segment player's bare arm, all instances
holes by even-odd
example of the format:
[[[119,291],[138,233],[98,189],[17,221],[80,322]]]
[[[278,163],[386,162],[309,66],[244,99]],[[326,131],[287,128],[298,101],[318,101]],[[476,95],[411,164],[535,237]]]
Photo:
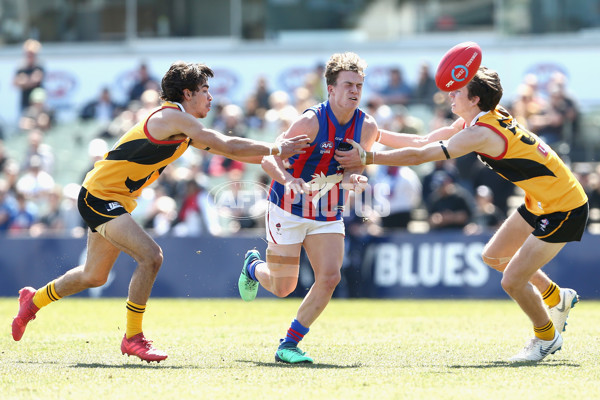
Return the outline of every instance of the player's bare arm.
[[[493,131],[485,127],[477,126],[473,126],[464,129],[450,138],[450,140],[443,140],[436,143],[430,143],[420,148],[410,147],[394,150],[371,152],[364,151],[360,146],[356,146],[361,156],[361,161],[365,164],[371,164],[405,166],[418,165],[426,162],[437,161],[453,158],[457,158],[469,153],[474,152],[482,153],[494,157],[500,156],[505,150],[506,145],[503,139]]]
[[[215,130],[207,128],[192,115],[175,110],[165,109],[151,117],[148,122],[148,130],[153,137],[158,140],[179,140],[189,136],[191,140],[191,145],[196,148],[227,156],[231,158],[242,157],[262,156],[274,154],[286,158],[299,153],[303,153],[309,140],[306,135],[298,135],[292,138],[279,140],[275,144],[238,137],[227,136]]]
[[[439,128],[431,132],[425,136],[421,136],[413,134],[399,133],[383,129],[379,130],[378,142],[391,148],[414,147],[421,147],[427,144],[441,140],[447,140],[462,129],[464,125],[464,120],[461,117],[449,126]]]
[[[377,134],[379,143],[395,148],[411,147],[412,148],[420,148],[431,143],[437,143],[441,140],[446,140],[452,137],[462,130],[464,123],[464,119],[460,118],[449,126],[440,128],[423,137],[412,134],[398,133],[385,130],[379,130]],[[353,150],[348,152],[336,152],[336,160],[345,168],[355,167],[359,164],[365,164],[365,160],[366,152]],[[359,147],[355,146],[356,150]]]

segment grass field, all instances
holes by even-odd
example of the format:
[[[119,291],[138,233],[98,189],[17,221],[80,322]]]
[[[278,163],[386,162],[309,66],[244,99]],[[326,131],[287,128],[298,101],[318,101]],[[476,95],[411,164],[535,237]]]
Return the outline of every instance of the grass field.
[[[15,298],[0,298],[0,322],[5,328],[0,338],[0,399],[241,399],[533,399],[535,395],[545,399],[600,399],[600,302],[583,300],[571,313],[563,349],[538,364],[514,366],[503,361],[519,350],[532,333],[529,323],[515,304],[509,301],[408,301],[334,300],[315,324],[300,346],[315,359],[315,364],[290,366],[274,362],[274,351],[299,305],[299,299],[263,300],[247,303],[237,300],[215,300],[151,299],[145,318],[145,333],[171,355],[165,362],[150,364],[121,355],[119,347],[124,330],[124,299],[95,300],[79,298],[66,299],[43,310],[31,324],[21,342],[12,341],[9,327],[18,305]]]

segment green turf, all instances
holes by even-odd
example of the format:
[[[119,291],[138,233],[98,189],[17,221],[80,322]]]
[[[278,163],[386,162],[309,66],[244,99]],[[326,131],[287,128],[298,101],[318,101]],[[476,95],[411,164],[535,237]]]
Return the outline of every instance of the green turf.
[[[283,365],[274,361],[276,347],[294,316],[300,300],[257,300],[249,304],[239,300],[190,300],[150,299],[144,322],[145,332],[157,347],[170,353],[169,359],[159,364],[149,364],[121,355],[119,345],[124,332],[125,303],[123,299],[94,300],[77,298],[65,299],[44,309],[31,324],[20,343],[12,341],[10,323],[17,307],[16,298],[0,300],[0,322],[5,328],[0,338],[0,399],[241,399],[515,399],[600,399],[600,302],[583,300],[572,312],[564,339],[563,349],[540,363],[515,367],[503,361],[519,350],[532,333],[530,325],[515,303],[508,301],[397,301],[333,300],[300,346],[316,360],[314,365]]]

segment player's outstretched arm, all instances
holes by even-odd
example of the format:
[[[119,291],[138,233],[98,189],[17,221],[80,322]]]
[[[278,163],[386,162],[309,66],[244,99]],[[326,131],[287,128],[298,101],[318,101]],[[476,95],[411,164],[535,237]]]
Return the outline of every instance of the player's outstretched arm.
[[[186,136],[190,138],[192,146],[201,149],[224,155],[231,158],[276,155],[287,158],[295,154],[303,153],[308,144],[309,138],[305,135],[296,135],[290,138],[280,138],[274,144],[240,137],[225,135],[215,130],[204,127],[202,123],[190,114],[169,110],[163,110],[161,118],[149,119],[149,130],[155,138],[161,140],[182,138]]]
[[[472,152],[484,153],[493,157],[498,156],[504,152],[505,144],[503,140],[488,128],[477,126],[462,129],[458,134],[453,135],[449,140],[442,140],[430,143],[422,147],[409,147],[393,150],[369,152],[365,151],[359,144],[352,141],[353,146],[358,152],[362,165],[374,164],[400,166],[410,166],[422,164],[426,162],[437,161],[453,158],[457,158]]]
[[[382,144],[391,148],[414,147],[421,147],[427,144],[441,140],[447,140],[462,129],[464,122],[461,118],[458,119],[452,125],[436,129],[425,136],[421,136],[414,134],[401,133],[389,131],[390,130],[380,129],[377,141]]]

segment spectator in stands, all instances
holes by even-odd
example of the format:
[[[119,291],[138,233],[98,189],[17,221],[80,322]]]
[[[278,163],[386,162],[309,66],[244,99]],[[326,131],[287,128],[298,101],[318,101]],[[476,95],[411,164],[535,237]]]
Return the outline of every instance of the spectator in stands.
[[[44,142],[44,133],[38,129],[33,129],[28,132],[27,142],[28,141],[27,147],[24,154],[24,161],[21,167],[21,170],[26,170],[29,166],[30,161],[32,156],[38,156],[41,163],[41,169],[49,174],[52,174],[54,170],[54,165],[55,159],[53,150],[51,146]]]
[[[16,204],[14,199],[10,197],[8,184],[5,180],[0,178],[0,235],[3,235],[7,233],[12,223],[14,217]]]
[[[430,67],[427,62],[422,62],[419,67],[419,73],[417,82],[414,88],[411,104],[422,104],[433,108],[435,104],[434,101],[434,96],[439,90],[431,73]]]
[[[468,192],[459,185],[455,183],[451,175],[443,171],[436,171],[433,176],[432,183],[433,191],[427,200],[429,217],[428,218],[430,229],[434,230],[457,229],[463,229],[470,221],[473,212],[472,205],[472,201]]]
[[[265,127],[268,135],[272,135],[284,131],[282,128],[282,124],[290,123],[289,121],[294,120],[299,114],[295,107],[291,103],[290,96],[284,91],[279,90],[271,93],[269,97],[269,108],[265,114]]]
[[[99,96],[86,104],[82,109],[80,113],[80,120],[89,121],[91,120],[96,121],[106,126],[122,111],[122,107],[116,102],[112,98],[110,90],[108,87],[103,87]]]
[[[62,187],[57,186],[52,190],[50,191],[47,197],[47,201],[40,213],[35,223],[31,226],[30,230],[31,236],[52,235],[64,234],[64,219],[61,211],[62,193]]]
[[[176,219],[174,222],[173,232],[175,236],[198,236],[211,234],[216,235],[220,234],[220,227],[217,219],[216,210],[212,204],[211,197],[203,182],[196,178],[193,178],[186,181],[186,191]]]
[[[256,83],[256,87],[254,91],[250,96],[254,98],[257,104],[257,108],[261,108],[265,110],[269,109],[271,105],[270,102],[271,91],[268,86],[268,82],[266,77],[262,76],[258,78]]]
[[[263,130],[265,122],[265,114],[268,109],[259,107],[258,100],[253,96],[247,96],[244,106],[244,122],[248,127],[250,129],[255,132],[259,132]]]
[[[84,169],[83,174],[81,178],[84,179],[86,174],[93,169],[95,163],[101,160],[108,151],[109,150],[107,142],[101,138],[94,138],[89,142],[88,147],[88,152],[89,162],[88,166]]]
[[[537,131],[540,138],[555,149],[561,151],[556,146],[561,143],[565,143],[570,147],[564,150],[568,152],[578,134],[579,118],[579,111],[576,103],[565,91],[561,77],[556,81],[551,81],[548,86],[549,100],[546,108],[539,117],[539,121]]]
[[[324,63],[318,63],[315,67],[313,71],[309,72],[305,77],[304,86],[310,93],[309,97],[313,99],[317,102],[321,102],[327,100],[327,93],[325,81],[324,77],[325,67]],[[304,110],[300,111],[303,112]]]
[[[137,110],[135,118],[136,123],[142,120],[146,116],[154,110],[159,107],[161,102],[160,98],[160,94],[157,90],[153,89],[146,89],[142,94],[140,98],[140,108]]]
[[[509,213],[510,211],[508,202],[509,198],[515,194],[515,185],[510,181],[500,176],[491,169],[479,162],[478,164],[474,164],[473,167],[474,171],[472,183],[474,188],[476,188],[483,185],[489,187],[492,192],[493,196],[492,200],[497,209],[504,214],[505,218]]]
[[[39,41],[32,39],[28,39],[23,43],[24,60],[23,64],[17,70],[13,80],[13,84],[20,89],[21,94],[20,107],[21,112],[25,110],[31,103],[31,94],[34,89],[42,87],[44,81],[45,73],[43,66],[38,60],[38,56],[42,46]]]
[[[296,109],[299,113],[303,113],[307,109],[313,105],[318,102],[312,95],[312,90],[304,86],[300,86],[294,90],[294,104]]]
[[[424,132],[424,124],[422,120],[416,117],[411,115],[409,111],[405,106],[401,105],[396,105],[391,108],[392,114],[392,119],[389,125],[391,130],[397,132],[401,132],[411,134],[422,135]]]
[[[391,68],[389,71],[389,79],[385,87],[381,90],[380,94],[383,98],[384,103],[389,105],[400,104],[405,105],[411,102],[413,94],[413,90],[409,84],[404,79],[403,74],[400,68]]]
[[[389,206],[389,215],[381,215],[381,227],[388,229],[406,229],[411,219],[411,211],[416,208],[421,204],[422,196],[422,186],[418,176],[410,167],[380,166],[374,180],[374,190],[378,190],[383,184],[382,188],[388,192],[385,198]],[[375,200],[381,196],[374,196]]]
[[[17,235],[17,236],[29,234],[29,230],[34,224],[37,218],[35,209],[27,199],[24,193],[17,192],[16,199],[16,208],[10,223],[9,232],[10,235]]]
[[[44,132],[48,131],[53,126],[54,120],[54,112],[50,109],[46,103],[47,96],[44,88],[35,88],[30,95],[30,104],[23,112],[19,120],[19,128],[23,131],[28,131],[32,129],[38,129]]]
[[[264,155],[276,154],[286,158],[303,151],[308,145],[308,137],[304,134],[295,139],[280,139],[275,143],[260,142],[248,139],[228,137],[219,132],[206,128],[198,119],[208,116],[212,99],[207,80],[213,76],[213,71],[206,65],[179,61],[172,64],[162,80],[162,99],[166,102],[126,133],[85,178],[78,200],[79,210],[89,228],[85,263],[71,269],[39,290],[29,287],[22,288],[19,293],[19,311],[12,324],[13,339],[17,341],[21,339],[29,322],[35,318],[39,309],[63,298],[105,283],[114,264],[122,251],[132,256],[137,264],[129,285],[129,297],[126,303],[127,319],[125,333],[121,342],[121,351],[147,361],[160,361],[167,358],[167,354],[153,347],[143,334],[142,325],[146,303],[163,260],[162,249],[132,217],[131,213],[144,189],[157,179],[166,166],[178,159],[191,146],[259,163]]]
[[[27,200],[33,201],[37,206],[41,206],[46,202],[49,195],[54,188],[55,182],[52,176],[42,169],[42,159],[37,155],[32,155],[29,159],[28,167],[26,171],[18,180],[16,185],[17,193],[25,196]]]
[[[482,185],[477,187],[475,194],[475,204],[476,206],[472,220],[464,229],[465,234],[470,235],[488,232],[494,232],[498,229],[505,218],[505,214],[495,206],[493,202],[493,193],[489,187]]]
[[[234,104],[226,104],[221,110],[220,117],[213,126],[216,130],[224,132],[230,136],[237,136],[244,137],[247,132],[247,127],[244,123],[244,119],[243,110],[238,106]],[[216,154],[211,156],[208,167],[208,172],[210,176],[219,177],[225,174],[234,174],[243,173],[246,165],[242,162],[225,157],[225,156]]]
[[[1,138],[0,141],[0,175],[2,174],[10,158],[6,152],[5,143]]]
[[[8,192],[10,197],[14,198],[16,197],[17,189],[17,183],[19,179],[20,169],[18,164],[14,159],[9,159],[6,163],[3,170]]]
[[[538,93],[538,79],[536,75],[532,74],[527,74],[524,79],[522,84],[519,85],[517,92],[517,99],[511,104],[509,108],[516,121],[520,123],[522,126],[531,130],[535,130],[536,129],[534,118],[542,113],[547,107],[547,101]]]
[[[141,63],[136,73],[135,80],[129,92],[129,102],[133,101],[140,100],[143,93],[147,90],[154,90],[158,92],[160,89],[160,84],[158,80],[152,76],[146,63]]]
[[[393,113],[392,108],[388,105],[384,103],[384,99],[381,95],[375,94],[369,97],[366,104],[367,113],[374,117],[380,129],[390,129],[391,131],[394,116]]]
[[[441,174],[435,174],[441,171],[450,176],[453,182],[457,182],[459,179],[459,173],[454,160],[446,160],[442,161],[438,161],[434,162],[433,170],[426,174],[422,178],[422,199],[428,208],[431,195],[439,186],[439,177],[444,176]],[[434,181],[437,176],[438,181]]]
[[[138,121],[138,112],[141,107],[140,101],[129,102],[126,109],[121,112],[117,116],[109,125],[106,132],[110,135],[110,138],[117,138],[121,136],[134,126]]]

